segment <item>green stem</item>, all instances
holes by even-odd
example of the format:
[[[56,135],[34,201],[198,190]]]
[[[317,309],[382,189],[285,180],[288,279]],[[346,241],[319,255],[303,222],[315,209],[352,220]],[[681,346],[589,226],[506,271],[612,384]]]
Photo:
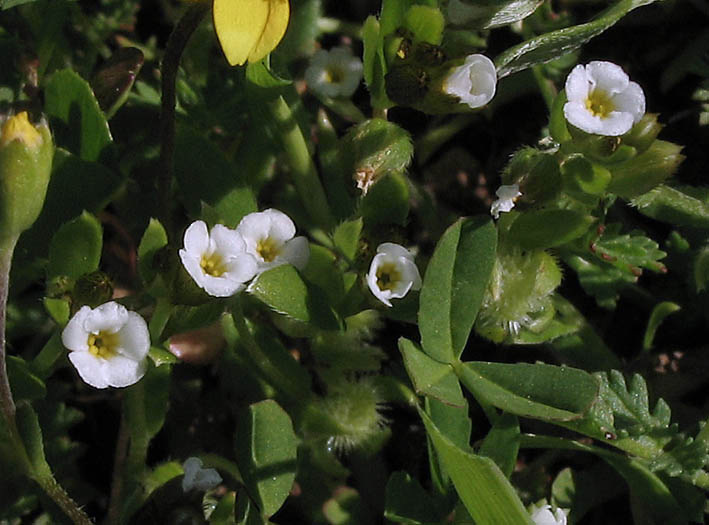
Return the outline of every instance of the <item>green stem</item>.
[[[93,521],[86,515],[66,492],[63,488],[54,478],[51,474],[46,476],[36,477],[35,480],[40,486],[72,521],[77,525],[93,525]]]
[[[312,220],[319,226],[329,230],[335,225],[323,187],[309,151],[304,137],[292,111],[282,96],[278,96],[264,101],[265,108],[274,124],[282,146],[288,158],[293,181],[300,198]]]
[[[5,338],[6,320],[6,310],[9,287],[9,276],[11,265],[12,257],[17,238],[5,239],[0,246],[0,409],[5,420],[9,426],[14,426],[16,409],[9,383],[6,364],[6,342]]]
[[[173,171],[173,161],[175,145],[175,117],[176,95],[176,79],[181,57],[189,39],[200,23],[204,16],[211,8],[211,2],[197,1],[190,6],[175,27],[168,40],[161,67],[162,85],[162,91],[160,124],[161,144],[158,177],[159,212],[162,224],[170,232],[170,205],[172,201],[170,193]]]

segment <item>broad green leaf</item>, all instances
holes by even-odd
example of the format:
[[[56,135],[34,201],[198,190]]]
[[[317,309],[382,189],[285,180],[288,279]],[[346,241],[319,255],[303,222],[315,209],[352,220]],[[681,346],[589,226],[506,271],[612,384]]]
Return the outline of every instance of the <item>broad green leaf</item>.
[[[387,519],[397,523],[417,524],[438,523],[443,519],[443,512],[445,508],[441,501],[437,500],[423,489],[417,479],[413,478],[407,473],[403,471],[397,471],[391,474],[386,486],[384,515]]]
[[[470,445],[472,426],[468,404],[464,397],[459,385],[456,385],[458,398],[453,398],[457,406],[445,404],[432,397],[425,397],[425,410],[441,434],[453,444],[460,449],[467,452],[472,452]],[[450,476],[445,466],[434,449],[432,442],[428,440],[427,445],[432,483],[438,492],[446,494],[450,485]]]
[[[363,224],[361,217],[356,219],[345,221],[338,225],[333,234],[333,240],[335,245],[346,258],[350,261],[354,261],[359,246],[359,242]]]
[[[235,164],[229,162],[215,144],[196,131],[188,128],[180,128],[177,133],[175,151],[175,177],[179,185],[185,205],[191,214],[196,217],[200,214],[202,201],[214,207],[219,214],[222,224],[234,229],[246,214],[259,210],[252,190],[246,185]]]
[[[413,33],[415,39],[421,41],[436,45],[440,45],[442,38],[445,21],[442,13],[438,8],[424,5],[412,5],[406,12],[404,16],[404,27]]]
[[[463,406],[465,401],[461,394],[459,382],[450,365],[441,363],[432,359],[424,353],[411,341],[402,337],[398,345],[403,357],[405,367],[417,393],[423,395],[430,396],[444,403],[454,406]]]
[[[379,19],[381,24],[381,30],[383,35],[385,36],[397,30],[404,23],[404,16],[408,8],[414,3],[413,0],[382,0],[381,5],[381,11]]]
[[[373,185],[362,199],[360,206],[360,212],[367,226],[371,227],[383,224],[392,224],[405,225],[409,211],[409,190],[407,181],[405,176],[393,173],[382,177]]]
[[[478,452],[482,456],[492,458],[508,479],[513,471],[516,464],[520,443],[520,430],[518,418],[511,414],[502,412],[494,422],[492,427],[485,438]]]
[[[630,202],[641,213],[647,216],[673,225],[709,229],[709,191],[705,188],[686,186],[672,187],[660,184],[648,192],[634,198]]]
[[[545,63],[560,57],[578,48],[616,23],[630,11],[637,8],[651,3],[655,0],[620,0],[614,5],[608,8],[593,21],[583,24],[557,30],[535,37],[509,49],[496,57],[494,61],[498,71],[498,78],[502,78],[513,73],[526,69],[536,64]]]
[[[37,1],[38,0],[0,0],[0,9],[4,10],[9,9],[13,7]]]
[[[157,273],[154,262],[154,257],[157,251],[167,245],[168,241],[167,234],[161,223],[156,218],[151,218],[138,247],[138,269],[143,281],[147,283],[152,281],[155,277]]]
[[[538,0],[505,0],[501,1],[487,0],[473,2],[458,0],[448,0],[447,17],[451,24],[474,29],[489,29],[512,24],[521,20],[532,14],[542,2]]]
[[[64,299],[45,297],[43,301],[45,308],[55,322],[60,326],[66,325],[69,320],[70,314],[70,305],[68,300]]]
[[[335,304],[343,298],[345,291],[342,272],[337,266],[337,258],[333,252],[323,246],[316,244],[311,244],[310,249],[310,257],[307,265],[302,274],[305,279],[319,287],[327,296],[331,304]]]
[[[112,143],[112,137],[105,116],[98,103],[89,84],[75,72],[69,69],[65,69],[53,74],[48,81],[44,92],[45,98],[45,112],[49,115],[56,143],[78,155],[82,159],[88,161],[96,161],[100,159],[106,147]]]
[[[41,399],[46,396],[46,387],[44,381],[35,375],[26,361],[18,356],[7,355],[6,360],[7,372],[12,393],[15,400],[30,400]]]
[[[58,276],[66,276],[75,279],[98,268],[101,255],[103,240],[102,228],[98,220],[92,215],[84,211],[82,214],[69,222],[64,224],[54,236],[50,245],[47,273],[49,279]]]
[[[563,176],[564,191],[575,197],[580,194],[581,198],[586,195],[599,196],[603,195],[611,179],[611,175],[609,171],[598,164],[594,164],[582,156],[577,156],[569,159],[564,162],[561,167],[561,172]]]
[[[319,293],[318,288],[308,287],[294,267],[290,265],[282,265],[262,273],[253,281],[247,291],[277,312],[306,323],[311,323],[323,328],[338,329],[338,323],[328,303],[324,293]]]
[[[549,365],[540,363],[534,364],[523,363],[513,364],[482,362],[469,362],[457,367],[456,373],[464,386],[480,401],[497,407],[512,414],[550,421],[568,421],[582,418],[596,400],[599,392],[599,385],[594,377],[579,369]]]
[[[425,273],[420,298],[419,321],[423,350],[433,359],[447,363],[454,361],[461,355],[478,312],[495,262],[497,238],[496,230],[490,219],[479,217],[459,220],[448,229],[441,238]]]
[[[656,305],[652,310],[644,336],[643,341],[643,349],[646,351],[652,349],[655,334],[657,330],[667,316],[681,309],[680,305],[676,303],[668,301],[664,301]]]
[[[236,447],[237,461],[250,495],[255,498],[264,516],[271,516],[279,509],[288,496],[295,478],[297,442],[290,417],[274,400],[267,400],[251,405],[239,420],[239,425],[236,435]]]
[[[559,246],[575,239],[586,233],[595,219],[591,216],[570,209],[549,209],[545,210],[531,211],[520,214],[511,227],[508,240],[524,249],[544,249]]]
[[[428,434],[461,499],[477,525],[534,525],[512,486],[500,470],[491,459],[463,451],[455,445],[440,432],[434,423],[423,411],[419,410]]]
[[[144,394],[146,425],[146,431],[150,437],[155,436],[163,426],[169,405],[171,370],[171,366],[157,366],[155,367],[150,367],[141,381],[144,390]]]

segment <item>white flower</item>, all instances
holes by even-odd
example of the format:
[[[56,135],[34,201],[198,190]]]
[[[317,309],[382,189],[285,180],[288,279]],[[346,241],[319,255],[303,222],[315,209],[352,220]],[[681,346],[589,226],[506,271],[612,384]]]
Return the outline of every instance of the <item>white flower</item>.
[[[550,505],[545,505],[531,513],[531,519],[534,521],[535,525],[566,525],[568,521],[564,509],[558,508],[552,513]]]
[[[565,88],[568,102],[563,107],[565,117],[570,124],[586,132],[606,136],[619,136],[626,133],[641,119],[645,112],[645,98],[642,88],[636,83],[630,81],[628,76],[620,66],[607,61],[593,61],[586,65],[577,65],[567,77]]]
[[[305,73],[305,79],[309,88],[316,93],[326,97],[349,97],[355,92],[362,78],[363,72],[363,65],[361,60],[353,55],[350,49],[346,47],[336,47],[329,51],[319,50],[313,56]]]
[[[186,270],[196,283],[210,295],[218,297],[226,297],[231,296],[243,289],[247,281],[255,276],[257,268],[257,264],[254,258],[245,251],[246,245],[240,234],[220,224],[215,225],[208,233],[206,224],[200,220],[192,223],[187,229],[184,236],[184,249],[179,249],[179,255]]]
[[[189,457],[182,465],[184,473],[182,484],[183,492],[187,492],[193,489],[204,492],[217,486],[223,479],[216,470],[212,468],[203,469],[203,462],[198,457]]]
[[[284,264],[289,263],[301,270],[307,265],[310,253],[309,245],[307,240],[304,236],[294,237],[296,229],[292,220],[284,213],[275,209],[268,209],[262,212],[250,213],[243,218],[235,231],[241,235],[245,243],[247,253],[253,256],[257,263],[257,273]]]
[[[367,277],[367,283],[374,296],[388,306],[392,306],[390,299],[403,298],[411,290],[419,290],[421,286],[421,278],[413,256],[406,248],[394,243],[381,243],[377,249],[377,253],[372,260]]]
[[[461,103],[467,104],[471,108],[475,109],[484,106],[494,97],[496,89],[497,75],[494,63],[486,56],[479,54],[474,54],[466,57],[464,64],[454,69],[443,82],[443,90],[448,94],[459,98]]]
[[[500,212],[509,212],[513,207],[514,209],[516,199],[522,195],[517,184],[513,184],[511,185],[501,185],[496,191],[497,199],[492,203],[490,211],[494,218],[498,220]]]
[[[97,388],[116,387],[126,387],[139,381],[145,373],[147,364],[146,359],[150,346],[150,339],[146,321],[138,314],[129,310],[115,302],[108,302],[94,309],[84,305],[71,319],[62,333],[62,342],[66,348],[70,350],[69,359],[85,382]]]

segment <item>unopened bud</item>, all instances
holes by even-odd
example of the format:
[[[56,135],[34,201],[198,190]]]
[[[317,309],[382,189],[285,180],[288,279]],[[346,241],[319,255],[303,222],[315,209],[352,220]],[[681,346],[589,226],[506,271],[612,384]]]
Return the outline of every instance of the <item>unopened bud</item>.
[[[656,139],[660,132],[664,126],[658,122],[658,114],[646,113],[631,129],[622,139],[623,143],[633,147],[640,153],[648,149]]]
[[[75,282],[73,293],[74,304],[78,306],[88,305],[93,308],[109,301],[113,298],[113,284],[109,276],[105,273],[101,271],[95,271],[82,276]]]
[[[682,146],[673,143],[660,140],[655,140],[650,148],[643,153],[625,162],[607,166],[613,176],[607,190],[624,198],[631,198],[644,194],[663,182],[675,173],[679,165],[686,158],[681,154]]]

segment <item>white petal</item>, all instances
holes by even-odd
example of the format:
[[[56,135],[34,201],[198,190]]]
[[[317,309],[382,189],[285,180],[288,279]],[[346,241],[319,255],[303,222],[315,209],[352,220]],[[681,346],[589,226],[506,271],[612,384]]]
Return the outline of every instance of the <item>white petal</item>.
[[[636,82],[630,82],[627,88],[621,93],[615,95],[612,99],[617,111],[619,111],[632,114],[633,122],[636,123],[642,118],[645,113],[646,107],[645,95],[641,87]]]
[[[112,301],[105,303],[94,309],[86,317],[83,326],[87,332],[96,333],[103,331],[114,333],[121,329],[128,319],[128,312],[124,306]]]
[[[486,56],[479,54],[466,56],[464,64],[454,69],[448,76],[443,84],[443,88],[446,93],[458,97],[461,103],[465,103],[472,109],[481,107],[488,103],[494,96],[496,88],[497,76],[496,69],[493,62]]]
[[[242,236],[236,231],[228,228],[221,224],[217,224],[212,229],[210,233],[210,240],[214,242],[214,251],[218,253],[224,258],[241,254],[241,253],[245,252],[246,246]]]
[[[256,246],[259,240],[266,238],[269,234],[270,226],[270,220],[260,212],[255,212],[247,215],[241,220],[236,230],[242,237],[247,247],[248,253],[256,254]]]
[[[303,270],[307,265],[310,255],[310,250],[308,241],[303,235],[292,239],[286,243],[279,257],[281,259],[291,264],[299,270]]]
[[[373,259],[367,276],[367,283],[370,290],[374,296],[389,307],[393,307],[389,299],[392,293],[388,290],[381,290],[377,283],[378,279],[376,274],[379,266],[384,260],[386,256],[378,253]]]
[[[628,132],[633,127],[633,117],[631,113],[620,112],[618,111],[613,111],[606,117],[602,119],[602,129],[599,134],[607,136],[619,136]]]
[[[200,256],[207,251],[209,244],[209,235],[206,223],[200,220],[199,220],[192,223],[185,232],[184,237],[184,248],[188,253]]]
[[[388,260],[392,261],[396,261],[398,258],[403,257],[408,259],[413,260],[413,256],[409,250],[400,245],[393,243],[385,242],[387,243],[381,243],[377,248],[377,254],[385,254],[388,256]]]
[[[229,279],[223,276],[219,277],[213,277],[206,274],[202,287],[208,294],[217,297],[229,297],[241,291],[244,287],[243,282]]]
[[[111,358],[103,360],[103,373],[106,380],[109,385],[115,387],[125,387],[136,383],[143,377],[147,369],[147,363],[145,359],[138,361],[119,355],[117,355]]]
[[[565,89],[568,102],[579,102],[584,103],[588,95],[590,86],[585,66],[581,65],[576,65],[566,79]]]
[[[120,337],[120,349],[118,350],[121,355],[136,361],[141,361],[146,357],[150,348],[150,338],[148,328],[144,319],[138,314],[134,312],[128,312],[128,320],[118,333]]]
[[[588,133],[597,134],[603,134],[604,129],[603,120],[601,117],[592,115],[586,108],[583,102],[567,102],[563,109],[566,120],[574,126]]]
[[[199,287],[204,288],[204,283],[207,276],[204,272],[201,266],[201,255],[194,255],[182,249],[178,251],[185,269]]]
[[[296,230],[294,223],[285,213],[275,209],[268,209],[263,212],[262,211],[263,217],[269,219],[270,225],[268,236],[273,239],[283,242],[292,239],[295,234]]]
[[[629,77],[620,66],[610,62],[604,61],[592,61],[586,67],[587,76],[596,89],[600,89],[606,92],[610,95],[623,92],[627,87],[629,83]]]
[[[411,283],[410,290],[419,290],[422,285],[421,277],[418,269],[415,263],[409,259],[401,259],[400,262],[399,267],[403,281]]]
[[[556,513],[552,513],[550,505],[545,505],[538,509],[531,515],[531,519],[534,521],[535,525],[566,525],[567,521],[566,515],[562,509],[556,509]]]
[[[83,381],[96,388],[107,388],[109,384],[104,374],[104,368],[100,358],[94,356],[88,352],[73,352],[69,353],[69,359],[76,369]]]
[[[91,311],[90,306],[83,306],[80,310],[75,313],[62,332],[62,344],[68,349],[74,351],[81,351],[88,352],[88,337],[89,333],[84,328],[84,323]]]
[[[255,276],[258,270],[258,266],[257,261],[251,254],[244,252],[225,261],[227,269],[225,274],[226,278],[239,283],[243,283],[249,280]]]

